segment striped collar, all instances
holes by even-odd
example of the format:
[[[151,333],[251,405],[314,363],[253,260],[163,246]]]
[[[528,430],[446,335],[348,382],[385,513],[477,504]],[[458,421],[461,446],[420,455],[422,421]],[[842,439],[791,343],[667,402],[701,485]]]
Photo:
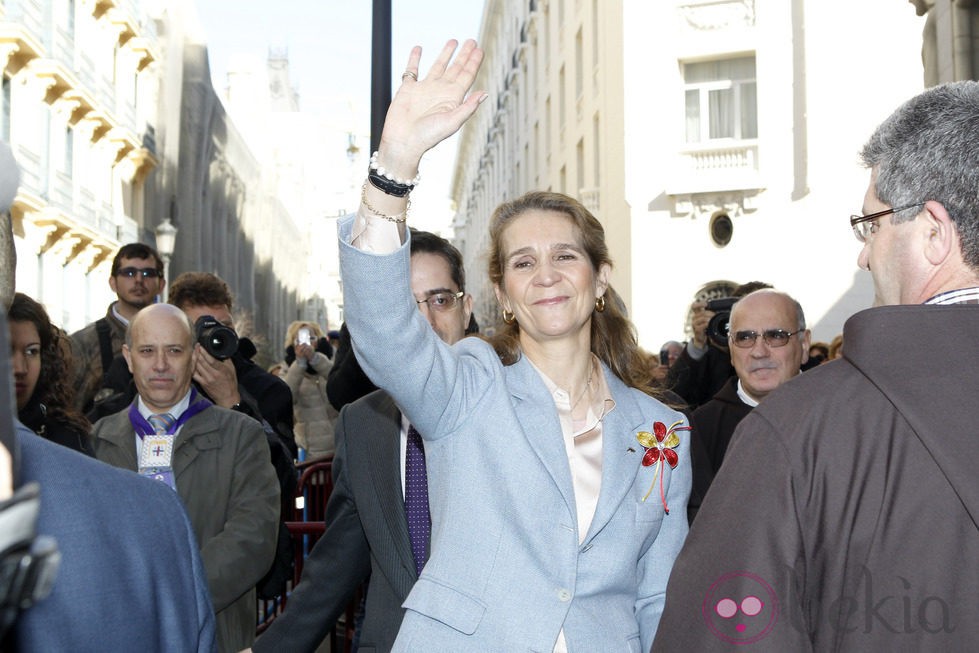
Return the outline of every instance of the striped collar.
[[[979,287],[959,289],[943,292],[928,299],[924,304],[942,305],[957,304],[979,304]]]

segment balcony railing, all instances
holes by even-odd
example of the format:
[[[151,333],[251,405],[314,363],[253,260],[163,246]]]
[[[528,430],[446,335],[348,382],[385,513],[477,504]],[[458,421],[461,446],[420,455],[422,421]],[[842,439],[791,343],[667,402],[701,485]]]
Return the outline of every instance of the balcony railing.
[[[757,140],[718,143],[711,142],[689,146],[678,153],[677,163],[673,177],[669,182],[668,194],[681,194],[719,190],[760,188]]]

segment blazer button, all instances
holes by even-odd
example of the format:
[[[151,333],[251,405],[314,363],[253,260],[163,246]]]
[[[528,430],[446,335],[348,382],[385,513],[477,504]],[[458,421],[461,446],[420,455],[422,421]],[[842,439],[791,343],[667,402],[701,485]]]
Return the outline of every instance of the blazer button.
[[[571,592],[566,589],[562,589],[558,590],[557,594],[558,598],[561,602],[567,602],[571,600],[572,596]]]

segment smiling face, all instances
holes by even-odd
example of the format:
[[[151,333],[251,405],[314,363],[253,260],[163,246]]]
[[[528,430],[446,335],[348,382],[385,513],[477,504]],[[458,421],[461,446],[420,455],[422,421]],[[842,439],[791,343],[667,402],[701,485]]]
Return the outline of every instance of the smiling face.
[[[22,410],[27,404],[34,393],[41,373],[41,340],[38,330],[33,322],[11,320],[9,324],[11,353],[11,360],[13,369],[17,409]]]
[[[513,313],[520,328],[521,343],[529,340],[537,343],[568,338],[588,340],[591,317],[597,298],[603,295],[608,285],[609,265],[604,265],[596,272],[581,244],[580,235],[569,217],[560,212],[531,209],[512,219],[502,233],[503,271],[502,284],[495,287],[497,298],[504,310]]]
[[[123,353],[133,375],[137,390],[146,405],[155,413],[166,412],[180,401],[189,390],[193,373],[192,356],[193,349],[191,328],[182,312],[175,307],[165,304],[155,304],[139,312],[131,324],[130,343],[123,346]]]
[[[758,402],[774,389],[800,372],[800,366],[808,360],[810,335],[808,330],[790,337],[784,346],[774,347],[767,343],[761,335],[757,337],[753,346],[746,348],[730,346],[731,361],[746,393]],[[763,290],[746,296],[737,302],[732,309],[730,327],[731,334],[741,331],[754,331],[760,335],[768,330],[779,329],[791,333],[799,331],[799,320],[794,304],[786,295],[773,291]]]

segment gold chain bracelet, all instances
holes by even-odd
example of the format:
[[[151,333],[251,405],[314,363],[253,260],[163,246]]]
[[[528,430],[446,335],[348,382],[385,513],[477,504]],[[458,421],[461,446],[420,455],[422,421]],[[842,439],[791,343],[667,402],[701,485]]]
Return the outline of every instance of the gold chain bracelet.
[[[367,182],[365,181],[362,187],[362,193],[361,200],[365,207],[374,215],[390,222],[398,224],[402,224],[406,223],[407,215],[411,205],[410,197],[408,197],[406,207],[404,211],[394,216],[391,216],[381,212],[374,208],[368,201],[366,194],[367,186]]]

